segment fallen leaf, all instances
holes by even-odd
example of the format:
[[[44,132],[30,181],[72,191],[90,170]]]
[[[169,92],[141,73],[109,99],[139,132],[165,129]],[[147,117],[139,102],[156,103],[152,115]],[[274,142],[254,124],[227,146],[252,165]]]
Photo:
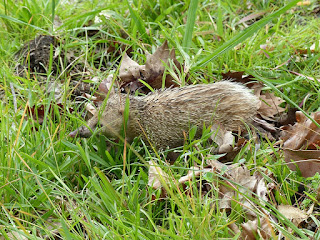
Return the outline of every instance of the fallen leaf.
[[[159,166],[157,166],[155,162],[151,161],[149,161],[148,181],[148,185],[155,189],[158,189],[162,187],[162,183],[165,182],[167,182],[169,179],[169,175],[162,170]]]
[[[232,81],[239,82],[245,85],[249,88],[253,88],[253,84],[254,85],[258,83],[254,78],[252,75],[244,75],[244,71],[233,72],[229,71],[226,73],[222,73],[222,75],[223,79]],[[259,86],[263,87],[264,86],[260,83],[259,82]]]
[[[307,149],[311,150],[318,149],[320,145],[320,128],[318,128],[316,124],[307,117],[300,111],[296,111],[296,118],[297,122],[293,126],[291,125],[286,126],[282,127],[282,134],[281,138],[284,142],[283,147],[294,150],[301,149]],[[313,120],[319,124],[320,124],[320,112],[315,112],[310,115]]]
[[[285,160],[286,161],[288,166],[291,170],[296,171],[298,167],[303,177],[311,177],[315,175],[318,171],[320,174],[320,150],[301,150],[283,149],[284,156]]]
[[[140,65],[129,57],[126,52],[123,55],[122,60],[119,71],[119,77],[121,80],[121,81],[126,83],[136,81],[141,78],[142,78],[142,75],[145,70],[145,66],[144,65]]]
[[[259,201],[263,202],[268,200],[267,198],[268,188],[267,188],[264,180],[260,174],[256,171],[251,177],[250,171],[244,166],[238,164],[228,165],[223,164],[218,161],[214,160],[207,161],[213,172],[221,173],[223,177],[229,180],[224,180],[224,184],[219,185],[219,192],[220,198],[219,207],[222,209],[231,209],[231,201],[234,201],[235,198],[245,207],[248,215],[252,218],[256,217],[256,213],[252,210],[255,208],[255,204],[247,199],[256,198],[256,196],[259,196]]]
[[[171,62],[173,64],[172,67],[174,73],[176,73],[176,69],[181,69],[181,64],[177,60],[175,56],[175,51],[169,49],[167,40],[152,54],[146,53],[146,61],[145,65],[140,65],[136,62],[131,59],[127,54],[124,54],[123,57],[119,72],[119,77],[122,83],[122,89],[130,84],[130,92],[133,92],[139,88],[145,86],[139,80],[141,79],[149,85],[154,89],[158,89],[162,88],[163,82],[163,78],[164,74],[166,74],[164,80],[165,82],[164,87],[169,87],[173,86],[176,87],[179,85],[174,81],[174,77],[170,73],[165,73],[165,72],[166,66],[170,66]]]
[[[256,95],[259,96],[260,100],[260,107],[258,110],[258,112],[264,119],[269,120],[274,120],[274,117],[285,111],[285,108],[280,107],[279,105],[284,102],[282,99],[276,96],[272,93],[271,92],[267,92],[261,93],[261,90],[256,92]]]
[[[292,222],[296,226],[298,226],[301,222],[306,220],[309,216],[306,212],[290,205],[279,205],[277,208],[279,212]]]
[[[274,124],[269,123],[263,119],[255,118],[254,117],[252,125],[256,128],[254,129],[259,132],[259,135],[263,136],[263,137],[272,141],[273,141],[279,137],[280,136],[280,132],[279,129],[274,126]]]
[[[262,239],[267,240],[271,238],[272,237],[272,233],[274,232],[268,219],[264,217],[259,219],[249,220],[245,223],[241,224],[242,229],[240,237],[240,239],[247,240],[251,240]]]
[[[166,41],[151,55],[147,55],[147,57],[145,67],[145,81],[151,86],[155,89],[158,89],[162,87],[162,81],[163,75],[165,71],[165,66],[169,64],[169,60],[171,60],[175,66],[179,69],[181,69],[180,63],[176,60],[175,53],[174,49],[170,50],[168,46],[168,42]],[[165,86],[167,87],[174,86],[178,86],[178,84],[173,81],[174,78],[169,74],[167,74],[165,80]]]
[[[284,147],[283,151],[285,159],[288,165],[291,170],[298,170],[295,168],[299,168],[303,177],[309,177],[313,176],[316,172],[320,172],[320,152],[319,148],[320,144],[320,128],[300,111],[296,111],[296,118],[297,122],[293,126],[289,125],[281,127],[281,139],[284,141],[283,146]],[[318,123],[320,123],[320,112],[316,112],[311,114],[311,118]]]
[[[90,103],[86,103],[85,106],[85,110],[86,108],[87,112],[91,114],[91,117],[90,118],[96,114],[97,112],[97,108],[93,105]]]
[[[110,88],[112,87],[113,78],[113,74],[109,74],[106,79],[103,79],[100,84],[98,89],[100,93],[106,94],[105,95],[109,93],[110,89],[112,92],[110,94],[110,95],[115,93],[114,88]]]
[[[216,124],[211,127],[211,130],[212,134],[210,138],[217,144],[219,148],[218,151],[220,153],[224,153],[231,152],[233,149],[233,147],[235,139],[231,131],[228,131],[221,125]]]
[[[180,183],[184,183],[190,181],[194,178],[197,177],[206,172],[213,172],[213,170],[211,169],[206,168],[202,169],[201,169],[198,167],[193,167],[188,171],[187,175],[186,175],[182,177],[177,181]]]

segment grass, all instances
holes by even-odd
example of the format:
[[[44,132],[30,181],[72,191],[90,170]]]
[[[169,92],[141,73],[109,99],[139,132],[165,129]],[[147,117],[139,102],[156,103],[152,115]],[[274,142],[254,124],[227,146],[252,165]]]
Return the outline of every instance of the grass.
[[[52,78],[49,73],[42,78],[17,77],[14,72],[14,54],[27,41],[40,34],[52,34],[60,37],[63,43],[60,48],[74,53],[80,66],[83,62],[92,69],[90,78],[98,74],[105,78],[111,70],[115,70],[119,61],[118,48],[122,45],[132,48],[132,58],[140,62],[145,62],[144,50],[151,52],[166,39],[176,51],[178,60],[185,63],[185,68],[195,83],[206,83],[221,79],[221,73],[229,71],[246,71],[265,81],[270,89],[283,98],[291,105],[298,105],[304,111],[309,113],[319,111],[319,35],[315,34],[320,26],[319,18],[310,13],[317,3],[312,0],[310,5],[298,7],[295,1],[203,1],[192,0],[183,2],[178,0],[140,1],[79,1],[71,2],[37,0],[5,1],[0,3],[0,92],[2,100],[0,104],[0,230],[3,239],[12,239],[12,233],[17,233],[29,239],[231,239],[237,239],[240,234],[231,235],[228,227],[232,222],[238,225],[247,220],[245,210],[235,201],[230,213],[218,210],[219,200],[218,192],[213,187],[209,194],[202,196],[196,184],[213,178],[223,184],[223,179],[206,175],[199,180],[191,181],[188,186],[192,191],[188,194],[173,180],[163,183],[167,193],[165,198],[160,191],[148,186],[148,170],[146,161],[154,159],[172,179],[178,179],[188,172],[189,167],[202,162],[202,157],[209,154],[208,142],[192,139],[183,148],[183,153],[173,166],[168,166],[159,160],[159,156],[145,146],[138,138],[129,147],[120,142],[108,148],[106,137],[95,135],[88,139],[70,139],[67,134],[83,123],[80,107],[69,93],[74,88],[67,70],[59,72],[60,89],[64,89],[61,100],[66,110],[62,111],[52,105],[56,102],[54,93],[45,91]],[[306,210],[316,197],[319,177],[304,179],[298,173],[290,171],[273,143],[263,141],[254,158],[254,144],[248,145],[237,157],[235,161],[242,161],[253,172],[260,171],[267,182],[275,182],[274,196],[277,204],[291,204],[300,184],[307,185],[306,191],[311,197],[304,202]],[[317,237],[318,233],[295,226],[278,212],[270,202],[267,206],[258,203],[262,209],[272,209],[279,221],[272,226],[289,239]],[[28,106],[44,106],[44,120],[42,125],[28,117]],[[245,16],[260,11],[267,12],[261,19],[248,27],[236,23]],[[114,41],[118,42],[115,50],[104,55],[104,48]],[[88,26],[88,21],[96,19],[102,11],[106,11],[108,16],[100,16],[101,22]],[[54,25],[54,13],[61,19],[61,26]],[[89,37],[90,31],[100,29],[99,36]],[[288,69],[312,78],[306,78],[290,74]],[[272,171],[275,181],[265,174],[266,170]],[[307,51],[304,57],[296,52],[300,49]],[[263,44],[268,44],[265,51],[259,47]],[[316,47],[313,53],[310,48],[314,42]],[[286,225],[291,228],[292,232],[287,231]],[[318,228],[320,220],[315,220]],[[245,2],[249,8],[242,7]]]

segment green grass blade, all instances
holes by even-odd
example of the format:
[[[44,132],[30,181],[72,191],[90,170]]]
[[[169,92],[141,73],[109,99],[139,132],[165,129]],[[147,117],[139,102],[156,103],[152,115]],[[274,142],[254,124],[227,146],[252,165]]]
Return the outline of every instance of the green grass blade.
[[[15,18],[1,14],[0,13],[0,18],[16,23],[28,26],[37,30],[41,31],[41,32],[49,35],[50,33],[44,29],[31,24],[25,22]]]
[[[192,36],[195,23],[196,15],[197,17],[196,11],[197,13],[198,0],[191,0],[188,11],[187,20],[183,41],[183,47],[188,53],[188,48],[190,47],[192,40]]]
[[[250,70],[246,70],[247,73],[253,76],[258,80],[262,82],[276,93],[280,95],[286,102],[291,104],[292,105],[300,111],[312,121],[316,126],[320,127],[319,123],[314,119],[305,111],[297,104],[293,101],[287,96],[283,93],[275,86],[268,81],[268,80],[264,78],[259,76],[256,72]]]
[[[55,5],[55,0],[52,0],[52,9],[51,24],[52,22],[51,27],[52,32],[54,29],[54,25],[55,13],[56,3]]]
[[[273,13],[266,17],[258,21],[246,29],[242,32],[238,34],[218,48],[211,54],[200,61],[194,66],[194,68],[201,67],[205,66],[207,64],[230,49],[234,47],[248,38],[258,31],[269,22],[274,19],[278,17],[294,6],[300,1],[298,0],[294,0],[289,3]]]
[[[138,13],[133,9],[128,1],[127,0],[127,4],[130,12],[130,15],[132,19],[135,23],[137,27],[139,32],[140,32],[142,38],[146,41],[150,43],[150,39],[148,34],[147,34],[144,22]]]

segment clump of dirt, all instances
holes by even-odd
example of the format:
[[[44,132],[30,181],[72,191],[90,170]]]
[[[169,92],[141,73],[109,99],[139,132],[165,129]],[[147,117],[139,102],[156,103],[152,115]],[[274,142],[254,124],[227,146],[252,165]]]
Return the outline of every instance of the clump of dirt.
[[[15,58],[20,62],[16,66],[16,71],[17,75],[24,77],[28,73],[47,73],[49,66],[50,61],[51,49],[52,47],[52,72],[55,73],[57,72],[57,67],[59,63],[59,58],[64,56],[63,52],[61,52],[59,47],[60,43],[59,39],[53,36],[47,35],[41,35],[28,42],[16,53]]]

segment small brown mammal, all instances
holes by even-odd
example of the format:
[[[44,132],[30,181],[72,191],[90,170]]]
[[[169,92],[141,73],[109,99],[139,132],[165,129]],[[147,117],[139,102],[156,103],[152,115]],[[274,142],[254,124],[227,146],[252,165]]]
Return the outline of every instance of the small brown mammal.
[[[191,126],[197,126],[197,135],[201,136],[203,125],[207,127],[214,125],[219,125],[228,130],[236,130],[246,123],[250,123],[257,112],[258,104],[258,98],[251,93],[249,89],[240,84],[227,81],[217,82],[218,83],[193,85],[180,88],[174,88],[158,91],[145,96],[128,96],[124,94],[114,94],[108,100],[105,108],[100,118],[100,123],[102,126],[102,133],[108,137],[115,138],[119,136],[124,120],[124,111],[126,100],[129,97],[129,116],[126,129],[126,135],[128,142],[139,135],[147,143],[149,142],[158,149],[172,148],[183,145],[184,141],[184,136],[183,132],[188,132]],[[77,135],[83,137],[87,137],[91,136],[91,131],[86,127],[83,126],[69,134],[73,137]],[[94,130],[98,122],[98,114],[88,121],[88,126]]]

